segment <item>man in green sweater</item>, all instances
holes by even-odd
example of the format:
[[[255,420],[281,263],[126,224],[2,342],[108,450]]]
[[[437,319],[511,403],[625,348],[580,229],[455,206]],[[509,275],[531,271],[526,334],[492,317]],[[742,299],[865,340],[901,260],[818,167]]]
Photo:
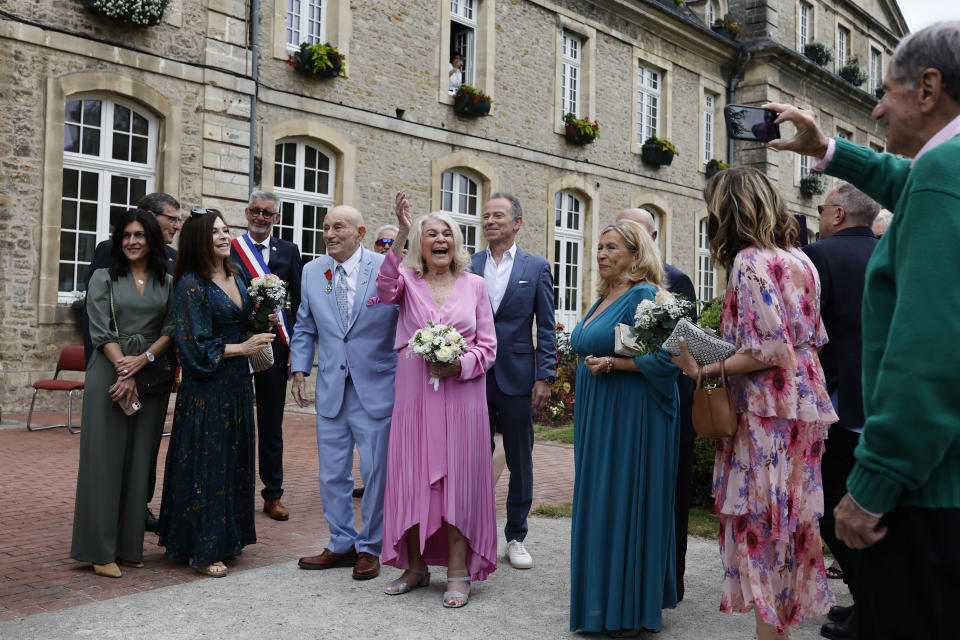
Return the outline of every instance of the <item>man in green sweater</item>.
[[[957,638],[955,610],[960,599],[960,383],[960,296],[952,289],[960,283],[960,44],[960,22],[937,23],[904,39],[893,54],[883,83],[886,92],[871,115],[887,127],[887,153],[878,153],[838,138],[829,140],[818,127],[813,113],[782,104],[764,105],[780,113],[777,123],[790,121],[796,128],[795,138],[770,142],[772,148],[814,156],[814,168],[848,181],[895,213],[890,227],[878,245],[867,268],[862,313],[863,341],[863,395],[866,420],[845,496],[835,510],[837,536],[850,547],[863,549],[858,574],[864,588],[857,598],[858,639],[943,638]]]

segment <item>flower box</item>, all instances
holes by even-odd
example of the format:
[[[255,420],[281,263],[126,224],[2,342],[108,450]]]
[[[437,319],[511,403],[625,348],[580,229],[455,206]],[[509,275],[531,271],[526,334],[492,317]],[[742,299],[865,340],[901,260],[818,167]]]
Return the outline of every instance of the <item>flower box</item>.
[[[649,137],[641,147],[641,157],[642,161],[648,164],[659,166],[663,166],[670,165],[677,152],[673,144],[668,141],[654,137]]]
[[[565,138],[568,143],[579,145],[585,145],[593,142],[599,136],[599,123],[589,121],[586,117],[582,119],[576,117],[573,113],[568,112],[564,117]]]
[[[288,58],[287,63],[297,71],[320,78],[346,77],[344,66],[345,58],[336,48],[329,44],[316,43],[312,45],[305,42],[300,45],[300,49]]]
[[[81,0],[87,10],[121,21],[144,26],[153,26],[159,24],[162,20],[164,12],[170,0]]]
[[[867,79],[868,75],[865,69],[860,66],[857,59],[853,58],[845,64],[839,69],[838,74],[845,80],[855,86],[861,86]]]
[[[456,114],[468,117],[478,117],[488,115],[491,107],[492,100],[482,92],[468,85],[461,85],[454,97],[454,102],[453,107]]]
[[[730,168],[730,165],[717,159],[712,159],[706,164],[705,171],[706,178],[710,179],[720,171]]]
[[[813,61],[820,66],[827,66],[833,59],[833,54],[829,47],[822,43],[818,42],[814,42],[804,45],[804,52],[805,56]]]
[[[821,195],[826,192],[827,181],[825,176],[821,173],[815,172],[811,172],[804,176],[800,181],[800,193],[805,196]]]
[[[740,27],[738,23],[733,22],[726,17],[722,18],[717,18],[710,27],[713,32],[735,41],[740,39]]]

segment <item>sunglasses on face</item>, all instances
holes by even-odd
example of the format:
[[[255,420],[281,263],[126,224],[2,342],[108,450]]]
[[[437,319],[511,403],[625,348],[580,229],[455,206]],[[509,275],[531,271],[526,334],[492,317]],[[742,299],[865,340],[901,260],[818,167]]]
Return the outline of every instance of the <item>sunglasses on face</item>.
[[[380,247],[390,247],[394,243],[394,239],[388,238],[381,238],[376,241],[376,245]]]

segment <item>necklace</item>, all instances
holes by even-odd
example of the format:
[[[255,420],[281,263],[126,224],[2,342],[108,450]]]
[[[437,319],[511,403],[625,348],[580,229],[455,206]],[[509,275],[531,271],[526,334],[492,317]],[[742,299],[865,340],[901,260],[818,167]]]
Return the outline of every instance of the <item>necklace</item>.
[[[138,285],[142,286],[145,284],[145,280],[139,279],[136,280],[136,281]]]

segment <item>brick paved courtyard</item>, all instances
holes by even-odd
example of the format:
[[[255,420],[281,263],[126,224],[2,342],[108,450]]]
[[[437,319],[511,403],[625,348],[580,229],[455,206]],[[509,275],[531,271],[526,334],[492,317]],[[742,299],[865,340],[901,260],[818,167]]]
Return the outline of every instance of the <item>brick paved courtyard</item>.
[[[63,429],[29,432],[22,425],[0,430],[0,622],[202,578],[182,563],[164,559],[154,533],[145,535],[144,569],[124,569],[124,577],[116,581],[95,576],[89,566],[69,559],[79,438]],[[292,513],[288,522],[275,522],[259,511],[256,522],[258,542],[231,564],[231,572],[296,560],[300,556],[320,553],[329,534],[322,516],[317,477],[318,466],[313,414],[289,411],[285,415],[284,503]],[[534,504],[568,502],[573,498],[573,452],[571,446],[537,442],[534,451],[535,484]],[[498,518],[502,529],[508,473],[504,473],[497,487]],[[35,424],[63,423],[64,414],[35,413]],[[25,414],[3,414],[4,426],[26,420]],[[151,506],[156,514],[159,507],[162,478],[158,478],[158,489]],[[168,439],[161,445],[161,462],[165,456]],[[360,502],[354,502],[358,514]]]

